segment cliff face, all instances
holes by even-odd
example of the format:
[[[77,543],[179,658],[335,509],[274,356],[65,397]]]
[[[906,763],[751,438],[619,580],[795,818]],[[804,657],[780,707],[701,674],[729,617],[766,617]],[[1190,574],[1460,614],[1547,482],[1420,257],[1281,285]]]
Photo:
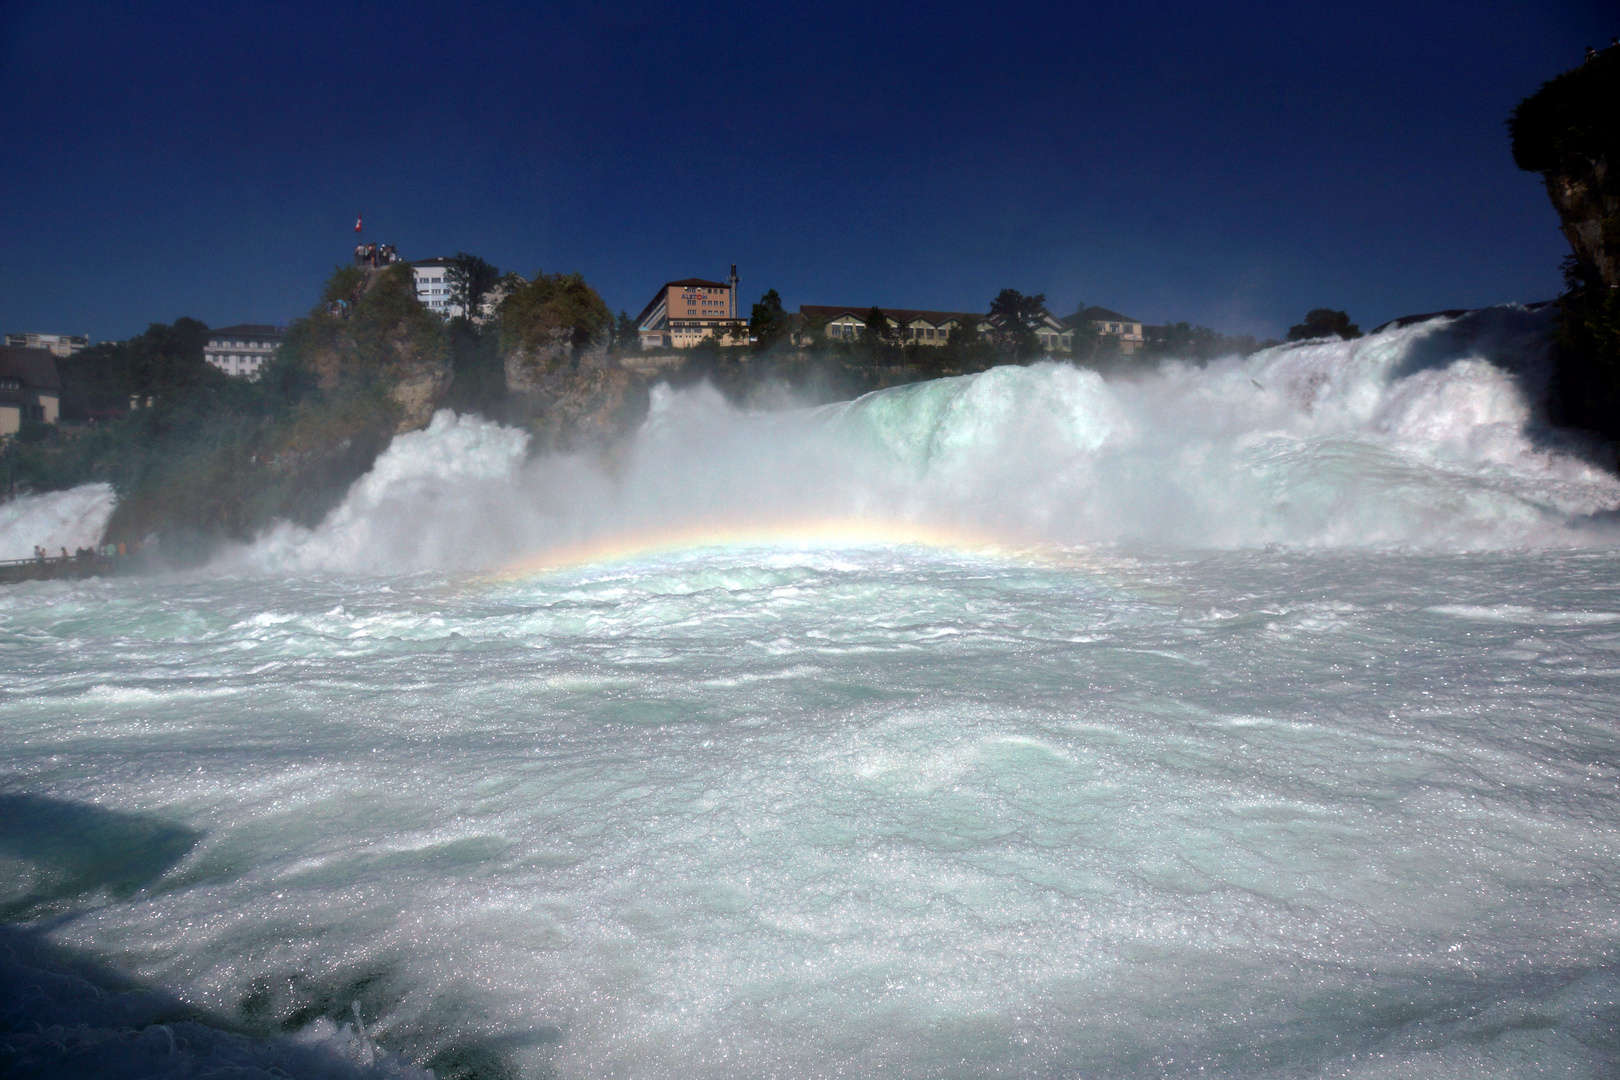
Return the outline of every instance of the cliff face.
[[[395,361],[385,372],[385,380],[391,385],[387,396],[398,411],[395,433],[413,431],[426,427],[448,391],[452,378],[449,364],[442,355],[425,354],[404,344],[399,350]]]
[[[1611,166],[1620,165],[1620,49],[1613,48],[1548,82],[1516,108],[1509,121],[1514,159],[1521,169],[1541,173],[1576,259],[1589,278],[1609,288],[1620,288],[1620,179]]]
[[[1579,263],[1592,269],[1597,279],[1607,288],[1620,288],[1620,196],[1611,180],[1609,165],[1605,157],[1585,162],[1577,172],[1551,172],[1546,175],[1546,184],[1549,195],[1560,216],[1562,229]]]
[[[649,380],[645,375],[622,368],[600,347],[582,350],[576,357],[564,346],[553,353],[519,352],[507,357],[506,366],[509,409],[515,419],[533,433],[535,450],[569,451],[607,448],[638,426],[646,414],[649,400]]]
[[[1559,322],[1550,410],[1554,422],[1591,429],[1620,442],[1620,177],[1615,171],[1620,165],[1620,47],[1612,49],[1549,81],[1516,108],[1509,121],[1515,162],[1523,169],[1541,173],[1574,257],[1566,269],[1567,290],[1558,300]]]

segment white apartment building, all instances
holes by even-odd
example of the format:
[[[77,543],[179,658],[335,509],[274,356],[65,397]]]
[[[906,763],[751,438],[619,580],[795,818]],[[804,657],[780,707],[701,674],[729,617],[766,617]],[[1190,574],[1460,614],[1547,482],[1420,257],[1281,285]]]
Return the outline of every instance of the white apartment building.
[[[257,324],[242,324],[211,330],[203,352],[205,361],[228,375],[256,379],[281,342],[283,335],[273,325]]]
[[[429,310],[447,319],[463,315],[464,309],[452,300],[452,289],[448,273],[452,260],[441,257],[411,262],[418,299]]]
[[[70,335],[35,333],[7,333],[4,339],[5,347],[43,349],[60,358],[66,358],[77,352],[89,347],[90,342],[86,335]]]

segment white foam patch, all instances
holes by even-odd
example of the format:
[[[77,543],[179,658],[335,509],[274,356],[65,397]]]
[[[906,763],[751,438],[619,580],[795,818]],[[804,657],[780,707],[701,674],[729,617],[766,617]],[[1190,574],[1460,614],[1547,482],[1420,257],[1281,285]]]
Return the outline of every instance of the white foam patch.
[[[439,411],[425,430],[398,436],[322,525],[314,531],[290,524],[278,525],[247,553],[231,552],[220,564],[281,571],[313,569],[408,569],[424,566],[451,568],[475,563],[510,544],[511,537],[500,531],[501,515],[489,512],[512,496],[512,487],[528,443],[528,435],[474,416],[459,417],[447,410]]]
[[[59,492],[22,496],[0,505],[0,559],[24,559],[33,557],[35,545],[44,546],[52,557],[57,557],[64,548],[71,554],[81,547],[98,545],[117,501],[112,488],[104,483],[92,483]]]

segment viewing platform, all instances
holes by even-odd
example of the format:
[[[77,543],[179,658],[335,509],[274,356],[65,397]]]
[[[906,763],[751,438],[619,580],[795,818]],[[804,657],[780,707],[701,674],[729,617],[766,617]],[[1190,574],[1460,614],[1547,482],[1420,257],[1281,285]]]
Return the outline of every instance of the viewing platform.
[[[83,555],[52,556],[0,561],[0,585],[42,580],[77,579],[128,573],[135,559],[130,555],[104,555],[97,552]]]

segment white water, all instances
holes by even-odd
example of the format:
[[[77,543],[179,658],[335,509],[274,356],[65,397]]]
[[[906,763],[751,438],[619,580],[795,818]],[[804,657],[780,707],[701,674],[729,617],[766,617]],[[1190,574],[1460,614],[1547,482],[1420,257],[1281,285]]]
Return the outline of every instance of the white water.
[[[33,558],[35,546],[43,546],[55,558],[63,548],[71,553],[82,547],[92,547],[98,545],[115,505],[115,497],[110,485],[98,483],[81,486],[69,491],[23,496],[0,504],[0,560]]]
[[[638,443],[613,463],[523,459],[522,439],[491,424],[446,416],[397,444],[322,528],[281,531],[205,576],[23,585],[0,593],[0,646],[14,675],[0,694],[0,858],[10,859],[8,907],[53,946],[81,948],[210,1013],[176,1059],[154,1027],[115,1044],[113,1006],[75,1007],[72,991],[14,995],[44,1025],[27,1052],[69,1061],[77,1038],[122,1046],[126,1073],[154,1075],[190,1054],[292,1062],[288,1045],[208,1033],[229,1024],[302,1030],[327,1069],[573,1077],[1612,1076],[1620,1065],[1620,729],[1620,557],[1585,515],[1620,502],[1615,480],[1524,429],[1534,356],[1514,353],[1515,315],[1484,336],[1434,345],[1435,326],[1115,384],[1053,365],[904,390],[809,414],[740,415],[705,393],[663,396]],[[487,578],[451,573],[574,541],[709,522],[715,535],[816,518],[907,523],[1034,546],[964,551],[816,532],[644,553],[527,576]]]
[[[1288,545],[1318,547],[1398,545],[1445,549],[1576,543],[1569,521],[1620,505],[1620,481],[1527,426],[1531,413],[1524,388],[1539,393],[1546,316],[1502,308],[1458,324],[1436,321],[1355,341],[1286,348],[1199,368],[1173,364],[1141,377],[1111,380],[1062,364],[1001,368],[977,376],[924,383],[817,410],[766,414],[738,412],[711,391],[658,392],[642,437],[608,462],[554,457],[527,462],[521,435],[478,418],[441,414],[429,430],[399,438],[343,507],[316,531],[287,527],[232,561],[246,568],[385,572],[488,567],[527,554],[607,537],[697,529],[768,531],[783,522],[860,519],[977,535],[1016,544],[1115,541],[1205,547]]]

